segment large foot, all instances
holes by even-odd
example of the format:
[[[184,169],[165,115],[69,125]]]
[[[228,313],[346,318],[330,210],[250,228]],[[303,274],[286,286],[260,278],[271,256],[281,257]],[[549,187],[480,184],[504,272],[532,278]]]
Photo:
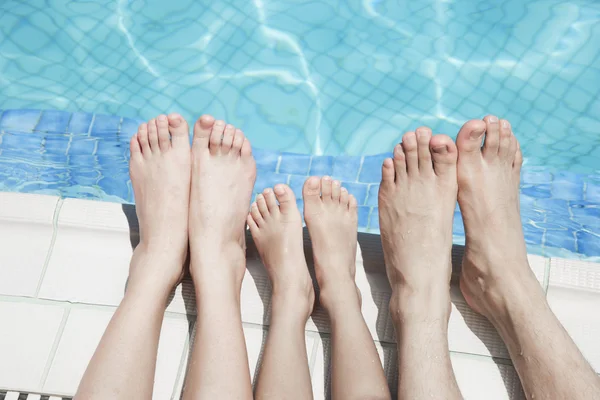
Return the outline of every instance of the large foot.
[[[379,193],[379,208],[381,235],[388,277],[393,290],[393,295],[390,307],[393,317],[406,317],[398,314],[421,310],[449,312],[449,286],[451,270],[452,224],[457,194],[456,171],[457,150],[452,140],[446,135],[433,135],[430,129],[423,127],[405,134],[401,143],[395,147],[393,159],[386,159],[383,164],[382,177]]]
[[[130,162],[130,171],[140,229],[140,243],[136,249],[131,267],[129,285],[141,278],[154,279],[165,282],[172,286],[181,278],[188,245],[188,218],[190,179],[190,149],[188,125],[184,119],[176,113],[168,116],[162,115],[139,126],[138,131],[132,138],[130,144],[131,157]],[[151,259],[160,259],[163,263],[134,262],[138,260],[148,261]],[[150,265],[157,265],[160,270],[150,270]]]
[[[469,305],[476,311],[489,317],[494,310],[499,308],[502,294],[516,285],[534,282],[535,278],[528,265],[525,243],[520,219],[519,196],[519,185],[522,157],[517,140],[514,136],[509,122],[493,116],[488,116],[482,120],[473,120],[466,123],[461,129],[456,140],[459,152],[458,165],[458,180],[459,188],[458,199],[465,225],[466,246],[460,283],[461,289]],[[482,140],[485,133],[485,140],[482,148]]]
[[[197,286],[200,280],[210,284],[210,277],[219,280],[228,279],[240,287],[245,271],[244,236],[246,219],[256,174],[256,168],[249,141],[240,130],[231,125],[204,114],[195,124],[192,148],[192,170],[189,224],[191,254],[192,254],[191,272]],[[228,260],[227,265],[222,265],[224,259]]]
[[[303,189],[304,209],[305,220],[311,240],[314,255],[315,271],[320,290],[320,303],[328,310],[332,308],[336,302],[340,302],[354,298],[360,303],[360,295],[355,283],[357,236],[357,201],[338,181],[334,181],[329,177],[318,178],[312,177],[305,182]]]
[[[308,271],[303,249],[302,219],[296,204],[296,199],[291,189],[286,185],[281,184],[272,189],[265,189],[264,193],[258,195],[256,201],[251,207],[247,222],[261,258],[266,268],[273,287],[273,307],[278,307],[284,303],[288,312],[298,312],[306,322],[312,311],[315,296],[311,278]]]

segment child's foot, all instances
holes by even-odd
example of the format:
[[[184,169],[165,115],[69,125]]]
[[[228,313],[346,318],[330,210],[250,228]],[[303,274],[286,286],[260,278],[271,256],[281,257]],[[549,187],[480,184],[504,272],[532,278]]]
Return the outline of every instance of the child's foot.
[[[130,274],[130,284],[143,274],[149,278],[157,278],[173,286],[181,278],[188,245],[188,220],[190,177],[190,153],[189,132],[187,122],[176,113],[168,116],[162,115],[139,126],[138,131],[132,138],[130,144],[130,171],[140,229],[140,243],[135,251],[134,260],[154,258],[163,261],[157,264],[162,268],[158,271],[148,271],[145,262],[132,262]]]
[[[195,123],[192,147],[192,168],[189,223],[191,258],[191,273],[197,284],[201,280],[210,284],[209,276],[213,275],[216,280],[229,279],[237,285],[241,285],[245,270],[244,238],[245,224],[256,174],[256,168],[249,141],[240,130],[220,120],[216,121],[210,116],[204,115]],[[229,265],[222,265],[224,258]],[[224,270],[231,273],[223,275]]]
[[[314,292],[311,278],[308,271],[303,249],[302,219],[296,204],[296,200],[292,191],[287,185],[279,184],[273,189],[267,189],[257,196],[256,202],[252,204],[247,220],[253,238],[270,278],[273,289],[273,306],[277,307],[277,303],[286,303],[289,311],[298,310],[307,320],[311,313],[314,302]]]
[[[458,181],[459,187],[458,200],[464,221],[466,237],[466,246],[460,283],[461,289],[469,305],[475,310],[487,316],[498,304],[493,304],[505,291],[518,284],[536,280],[528,265],[525,243],[520,219],[519,198],[519,184],[522,155],[508,120],[499,120],[494,116],[488,116],[482,120],[473,120],[466,123],[461,129],[457,137],[458,156]],[[482,148],[484,133],[485,140]]]
[[[303,186],[304,214],[313,248],[316,277],[320,288],[320,303],[328,310],[336,304],[348,300],[348,296],[356,299],[360,304],[360,294],[355,282],[357,239],[357,201],[340,183],[326,176],[321,179],[314,177],[309,178]]]
[[[455,144],[448,136],[442,135],[433,136],[430,129],[423,127],[413,132],[408,132],[394,150],[394,158],[384,160],[379,196],[379,211],[381,234],[387,273],[394,294],[390,306],[393,318],[400,313],[416,311],[412,305],[425,306],[427,310],[448,313],[450,305],[449,290],[451,269],[452,225],[457,193],[456,171],[457,151]]]

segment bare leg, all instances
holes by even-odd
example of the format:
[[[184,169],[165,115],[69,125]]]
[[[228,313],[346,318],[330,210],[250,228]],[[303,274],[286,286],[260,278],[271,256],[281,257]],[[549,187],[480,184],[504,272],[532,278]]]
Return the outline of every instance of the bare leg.
[[[341,188],[339,181],[333,181],[328,177],[321,178],[311,177],[305,183],[303,190],[305,220],[309,231],[313,248],[316,275],[320,290],[320,302],[328,313],[331,321],[332,360],[331,369],[331,399],[390,399],[390,393],[374,342],[361,313],[361,296],[355,282],[357,239],[357,204],[355,199],[345,188]]]
[[[246,219],[256,172],[249,141],[245,138],[241,130],[209,116],[203,116],[195,123],[192,150],[192,178],[190,202],[190,232],[191,272],[195,286],[198,312],[196,332],[190,367],[184,392],[184,399],[251,399],[252,394],[247,355],[242,326],[240,306],[240,290],[245,271],[245,255],[244,232]]]
[[[248,222],[252,235],[270,278],[273,287],[271,318],[271,322],[256,388],[256,399],[312,399],[312,394],[305,339],[305,326],[314,304],[314,292],[304,255],[303,248],[302,222],[293,192],[287,185],[277,185],[274,190],[267,188],[252,206]]]
[[[459,192],[458,199],[465,224],[466,238],[466,249],[462,268],[461,289],[469,305],[476,311],[487,317],[496,327],[507,346],[528,398],[556,398],[585,399],[600,398],[600,380],[586,361],[548,306],[543,292],[528,264],[525,243],[520,219],[519,196],[519,185],[522,156],[509,122],[489,115],[484,121],[476,120],[466,122],[456,139],[459,152],[458,171]],[[481,149],[483,134],[486,140]]]
[[[188,214],[190,179],[190,149],[187,124],[179,115],[173,114],[168,117],[162,115],[141,125],[131,141],[130,173],[134,190],[141,237],[131,261],[127,292],[108,326],[79,386],[76,398],[89,399],[114,399],[151,398],[152,394],[159,336],[168,295],[182,276],[188,241]]]
[[[402,143],[395,147],[393,159],[386,159],[383,166],[379,198],[380,227],[387,272],[392,289],[390,308],[398,343],[399,380],[398,397],[409,399],[457,399],[461,397],[451,365],[448,346],[448,323],[450,312],[450,299],[449,288],[451,273],[452,224],[457,193],[456,170],[457,150],[452,140],[443,134],[432,137],[431,130],[423,127],[404,135]]]

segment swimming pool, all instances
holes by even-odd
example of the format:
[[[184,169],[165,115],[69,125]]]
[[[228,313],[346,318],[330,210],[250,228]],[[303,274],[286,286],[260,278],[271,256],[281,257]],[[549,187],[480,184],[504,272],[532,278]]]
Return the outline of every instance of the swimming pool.
[[[127,141],[139,119],[147,119],[165,111],[178,111],[191,122],[201,113],[211,113],[242,127],[257,149],[261,170],[257,186],[285,179],[294,185],[309,173],[351,169],[340,177],[363,197],[362,230],[375,230],[376,204],[372,204],[378,171],[374,167],[405,131],[424,124],[453,137],[464,121],[491,113],[510,119],[523,146],[526,161],[522,195],[525,230],[530,245],[588,256],[600,256],[600,97],[600,5],[592,1],[409,1],[316,2],[288,1],[158,1],[76,2],[7,0],[0,5],[0,109],[4,110],[0,120],[0,190],[49,193],[114,201],[133,201],[127,175]],[[461,237],[461,226],[455,226],[455,235]],[[324,169],[313,170],[313,165],[325,165]],[[38,109],[63,110],[42,113]],[[65,128],[54,132],[49,126]]]

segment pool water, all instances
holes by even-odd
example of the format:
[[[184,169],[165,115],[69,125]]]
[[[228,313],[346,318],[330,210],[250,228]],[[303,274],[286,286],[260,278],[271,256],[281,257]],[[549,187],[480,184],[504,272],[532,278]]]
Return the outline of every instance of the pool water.
[[[527,244],[589,257],[600,257],[600,22],[600,2],[584,0],[484,1],[463,0],[279,1],[257,0],[199,1],[185,0],[113,1],[5,0],[0,3],[0,191],[17,191],[124,202],[133,202],[127,171],[127,142],[139,122],[165,112],[180,112],[191,124],[200,114],[209,113],[243,128],[255,147],[259,166],[258,188],[281,181],[297,186],[310,173],[328,173],[341,179],[363,202],[359,214],[361,230],[377,230],[376,190],[381,161],[405,131],[424,125],[454,137],[464,121],[491,113],[510,120],[522,145],[526,165],[520,194]],[[458,213],[455,236],[464,235]]]

